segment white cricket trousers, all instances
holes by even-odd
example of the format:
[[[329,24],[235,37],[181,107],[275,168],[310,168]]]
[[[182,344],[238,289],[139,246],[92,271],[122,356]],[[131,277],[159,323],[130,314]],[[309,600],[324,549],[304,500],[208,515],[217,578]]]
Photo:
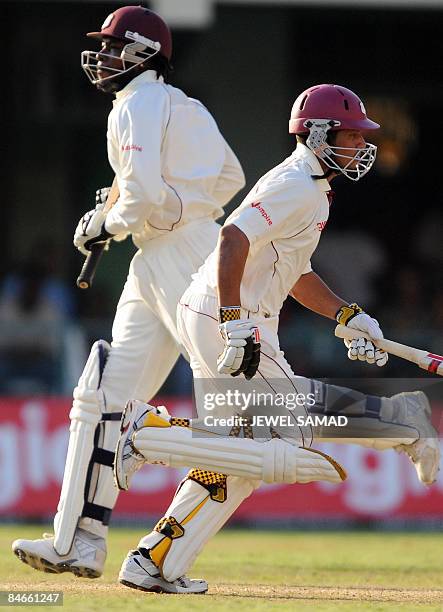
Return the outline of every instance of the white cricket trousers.
[[[120,411],[128,399],[136,398],[148,401],[157,393],[170,372],[180,353],[180,349],[176,321],[177,304],[190,283],[193,275],[216,246],[220,226],[214,221],[205,219],[190,223],[160,237],[147,241],[136,254],[131,263],[127,280],[118,304],[112,330],[112,349],[102,379],[102,387],[105,391],[107,404]]]
[[[220,227],[214,220],[202,219],[190,223],[143,244],[132,260],[126,282],[118,304],[112,330],[111,350],[102,377],[101,388],[104,392],[107,413],[121,412],[129,399],[135,398],[148,401],[158,392],[179,356],[181,348],[179,344],[176,322],[176,311],[179,300],[191,281],[191,275],[196,271],[216,245]],[[113,483],[112,469],[108,466],[95,464],[90,480],[88,501],[111,511],[114,507],[119,493]],[[114,452],[119,435],[119,421],[107,421],[102,425],[98,444],[101,449]],[[98,520],[83,517],[78,525],[103,537],[107,536],[107,528]]]
[[[226,480],[226,499],[222,504],[208,497],[208,492],[191,477],[181,484],[164,516],[182,525],[184,532],[182,536],[169,541],[160,530],[163,523],[160,521],[155,529],[140,540],[138,546],[154,552],[163,547],[163,551],[159,565],[162,574],[166,580],[172,581],[186,573],[204,546],[221,528],[240,505],[261,483],[253,480],[230,476]],[[217,301],[215,297],[199,293],[197,284],[195,280],[181,298],[177,311],[177,326],[180,340],[190,355],[190,362],[195,378],[214,379],[216,388],[216,379],[231,378],[217,373],[217,358],[223,349],[223,342],[218,329],[217,310]],[[257,375],[262,383],[271,385],[268,391],[275,391],[275,382],[283,392],[295,391],[294,383],[297,379],[279,347],[278,336],[278,317],[265,318],[253,315],[260,329],[262,348],[260,364]],[[199,417],[203,419],[204,411],[197,398],[197,409]],[[241,316],[247,317],[248,313],[244,311]],[[255,382],[250,381],[251,389]]]

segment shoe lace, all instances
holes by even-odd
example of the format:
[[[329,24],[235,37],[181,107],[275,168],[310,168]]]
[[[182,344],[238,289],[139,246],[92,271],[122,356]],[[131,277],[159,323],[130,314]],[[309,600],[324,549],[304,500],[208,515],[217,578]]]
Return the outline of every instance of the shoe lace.
[[[175,584],[179,584],[182,587],[187,588],[191,585],[190,580],[186,575],[185,575],[178,577],[174,582]]]

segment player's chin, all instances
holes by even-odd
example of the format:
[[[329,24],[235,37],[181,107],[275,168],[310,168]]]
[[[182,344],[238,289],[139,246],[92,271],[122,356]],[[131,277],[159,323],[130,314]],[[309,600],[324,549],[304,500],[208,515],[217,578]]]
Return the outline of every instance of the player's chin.
[[[108,79],[100,77],[96,80],[95,84],[96,88],[100,91],[106,93],[116,93],[114,92],[118,90],[118,86],[112,79],[106,80]]]

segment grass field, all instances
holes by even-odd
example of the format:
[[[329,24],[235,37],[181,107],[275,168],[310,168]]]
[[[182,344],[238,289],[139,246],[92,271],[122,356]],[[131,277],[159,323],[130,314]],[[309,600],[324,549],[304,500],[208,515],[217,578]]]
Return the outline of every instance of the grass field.
[[[71,574],[56,576],[37,572],[17,560],[10,551],[11,541],[18,537],[40,538],[43,531],[50,531],[40,526],[5,525],[0,527],[0,589],[29,590],[63,590],[65,610],[80,611],[160,610],[164,612],[230,610],[233,606],[237,610],[313,610],[321,612],[334,610],[409,611],[422,610],[443,611],[443,534],[435,533],[289,532],[279,531],[227,530],[217,536],[206,548],[189,574],[207,579],[210,585],[208,594],[202,596],[145,594],[119,585],[116,580],[121,562],[127,551],[135,546],[141,534],[140,530],[118,529],[111,530],[108,561],[104,575],[98,580],[77,579]]]

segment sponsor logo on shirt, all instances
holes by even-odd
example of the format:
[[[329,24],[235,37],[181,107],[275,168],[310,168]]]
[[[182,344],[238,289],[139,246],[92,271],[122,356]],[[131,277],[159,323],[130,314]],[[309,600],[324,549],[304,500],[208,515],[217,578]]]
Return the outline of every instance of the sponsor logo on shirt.
[[[143,149],[142,146],[137,145],[133,144],[129,144],[131,145],[122,145],[121,148],[122,151],[130,151],[132,150],[142,152]]]
[[[316,223],[318,224],[317,225],[317,229],[321,232],[323,231],[327,224],[327,220]]]
[[[257,209],[268,224],[270,227],[273,223],[272,220],[268,214],[263,207],[262,207],[260,202],[255,202],[251,204],[252,207]]]

